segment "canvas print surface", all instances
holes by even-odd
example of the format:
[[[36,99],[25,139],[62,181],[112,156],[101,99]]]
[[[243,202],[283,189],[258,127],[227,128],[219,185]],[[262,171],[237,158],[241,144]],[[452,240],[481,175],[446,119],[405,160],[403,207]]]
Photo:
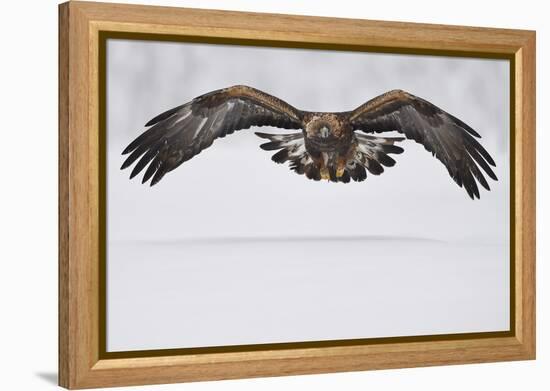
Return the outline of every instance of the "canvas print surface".
[[[107,40],[107,351],[122,351],[504,331],[510,329],[510,171],[509,61],[504,60],[338,51],[111,39]]]

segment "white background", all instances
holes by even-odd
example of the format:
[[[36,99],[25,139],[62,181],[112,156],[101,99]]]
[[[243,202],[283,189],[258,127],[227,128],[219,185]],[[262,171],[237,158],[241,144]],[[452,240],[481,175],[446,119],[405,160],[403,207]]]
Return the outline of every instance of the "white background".
[[[57,130],[57,9],[54,0],[2,3],[2,56],[0,78],[2,105],[3,148],[1,160],[4,171],[1,208],[3,236],[2,257],[4,268],[0,285],[3,311],[1,327],[3,376],[0,382],[3,388],[13,390],[30,390],[53,389],[57,363]],[[547,179],[538,174],[538,309],[538,360],[534,362],[520,362],[308,376],[145,387],[140,389],[193,390],[234,390],[326,388],[365,389],[406,389],[439,390],[490,389],[509,390],[521,388],[541,390],[543,381],[548,382],[549,356],[548,338],[544,328],[548,329],[548,267],[544,260],[548,258],[547,229],[548,209],[543,200],[549,196]],[[465,1],[458,3],[446,3],[434,1],[404,1],[363,3],[354,1],[325,2],[313,1],[165,1],[148,1],[152,4],[174,5],[271,12],[303,14],[500,27],[536,29],[538,33],[538,120],[538,172],[542,173],[548,165],[548,156],[543,153],[549,139],[543,130],[549,126],[543,108],[548,105],[548,78],[544,70],[549,68],[547,49],[549,32],[543,2],[525,1],[520,3]]]
[[[107,349],[111,351],[206,346],[509,330],[509,180],[508,149],[509,127],[509,62],[501,60],[176,43],[110,40],[107,48]],[[465,121],[482,135],[480,141],[495,159],[498,182],[491,181],[491,192],[481,191],[481,200],[472,201],[451,179],[444,166],[416,142],[403,141],[404,154],[394,155],[397,165],[360,183],[339,184],[311,181],[290,171],[287,165],[276,165],[259,146],[263,141],[247,129],[216,141],[211,147],[169,174],[155,188],[128,179],[129,170],[121,171],[122,149],[144,130],[143,124],[156,114],[201,94],[235,84],[247,84],[273,94],[304,110],[349,111],[366,100],[397,87],[430,100]],[[262,128],[264,132],[289,133],[275,128]]]

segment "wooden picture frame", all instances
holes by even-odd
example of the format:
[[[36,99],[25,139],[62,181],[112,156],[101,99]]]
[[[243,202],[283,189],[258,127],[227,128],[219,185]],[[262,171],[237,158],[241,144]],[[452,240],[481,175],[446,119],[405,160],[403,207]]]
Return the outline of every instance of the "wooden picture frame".
[[[266,14],[70,1],[59,6],[59,384],[69,389],[318,373],[531,359],[535,359],[535,33],[530,31]],[[105,218],[104,185],[101,179],[105,164],[102,130],[105,113],[105,100],[100,98],[104,88],[100,62],[104,60],[104,40],[110,36],[137,36],[145,39],[178,40],[188,36],[199,42],[232,42],[264,46],[299,47],[509,59],[511,66],[511,192],[511,281],[512,327],[509,332],[446,335],[438,337],[381,338],[377,340],[310,344],[279,344],[269,347],[252,344],[250,348],[205,350],[120,356],[105,353],[105,289],[101,277],[106,265],[102,261],[105,244],[101,237]]]

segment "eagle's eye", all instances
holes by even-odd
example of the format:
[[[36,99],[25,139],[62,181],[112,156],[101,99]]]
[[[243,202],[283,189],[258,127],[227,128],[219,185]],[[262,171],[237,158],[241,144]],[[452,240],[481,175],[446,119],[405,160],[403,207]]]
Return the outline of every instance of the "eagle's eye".
[[[326,138],[328,137],[330,133],[330,129],[326,126],[322,126],[319,131],[320,135],[322,138]]]

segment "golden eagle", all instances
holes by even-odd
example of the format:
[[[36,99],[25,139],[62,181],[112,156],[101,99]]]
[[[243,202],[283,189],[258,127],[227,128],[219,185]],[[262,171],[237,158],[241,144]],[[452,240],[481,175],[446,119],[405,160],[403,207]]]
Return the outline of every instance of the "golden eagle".
[[[127,146],[123,154],[130,153],[120,169],[125,169],[140,158],[129,177],[134,177],[147,166],[142,182],[146,183],[152,176],[151,186],[160,181],[164,175],[210,146],[215,140],[239,130],[257,126],[269,126],[287,129],[301,129],[298,133],[282,134],[255,133],[260,137],[270,141],[259,146],[265,150],[278,150],[271,159],[278,163],[290,162],[290,168],[296,172],[316,181],[324,179],[334,182],[364,181],[368,172],[377,176],[384,171],[383,166],[392,167],[396,161],[388,155],[402,153],[404,149],[394,144],[405,139],[411,139],[421,144],[444,164],[453,180],[469,194],[470,198],[479,197],[478,182],[489,191],[489,186],[480,168],[492,179],[498,180],[491,168],[495,163],[489,154],[477,140],[481,136],[464,122],[427,101],[401,90],[393,90],[372,99],[352,111],[340,112],[315,112],[301,111],[276,97],[248,86],[233,86],[204,94],[187,103],[169,110],[155,117],[145,125],[148,129]],[[371,133],[397,131],[406,137],[377,137]]]

